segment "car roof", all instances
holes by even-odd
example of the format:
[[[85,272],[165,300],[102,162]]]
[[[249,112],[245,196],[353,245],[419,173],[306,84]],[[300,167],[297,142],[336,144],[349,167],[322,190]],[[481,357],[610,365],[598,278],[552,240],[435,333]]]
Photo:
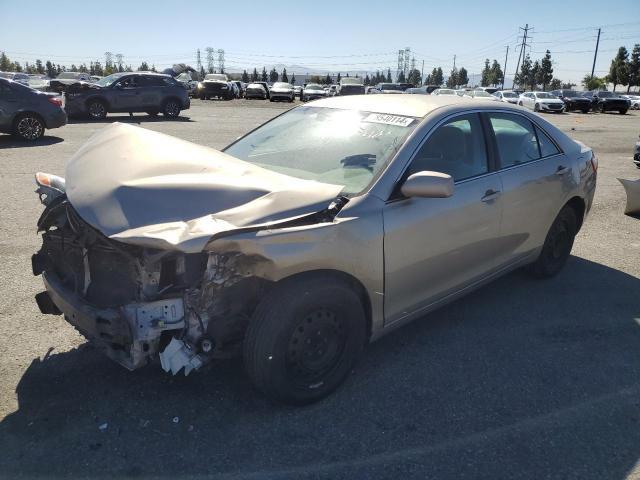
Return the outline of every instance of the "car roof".
[[[407,95],[355,95],[342,97],[332,97],[315,101],[308,106],[365,111],[415,117],[424,117],[436,109],[445,106],[453,105],[468,106],[475,109],[481,102],[468,103],[471,100],[456,96]],[[495,102],[487,101],[488,105]]]

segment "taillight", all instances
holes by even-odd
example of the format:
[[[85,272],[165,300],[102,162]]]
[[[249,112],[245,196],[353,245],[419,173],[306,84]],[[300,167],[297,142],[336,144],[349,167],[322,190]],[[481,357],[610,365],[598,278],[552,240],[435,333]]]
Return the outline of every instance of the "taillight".
[[[593,154],[591,160],[591,164],[594,171],[595,172],[597,172],[598,166],[598,160],[595,154]]]
[[[62,107],[63,104],[62,99],[61,97],[48,97],[47,100],[51,103],[59,107]]]

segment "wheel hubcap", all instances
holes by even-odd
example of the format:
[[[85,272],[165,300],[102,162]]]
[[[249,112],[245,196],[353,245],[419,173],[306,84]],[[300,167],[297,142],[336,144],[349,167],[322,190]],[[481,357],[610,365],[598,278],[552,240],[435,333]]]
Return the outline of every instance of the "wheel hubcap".
[[[102,104],[98,103],[94,103],[90,105],[89,111],[91,116],[96,118],[100,118],[104,115],[105,111],[105,107]]]
[[[179,106],[174,102],[169,102],[166,106],[166,110],[165,108],[166,113],[170,115],[171,116],[177,116],[179,113]]]
[[[337,365],[345,346],[347,336],[343,323],[332,311],[325,309],[318,309],[308,314],[298,323],[289,340],[287,356],[287,365],[290,376],[295,382],[307,384],[318,382]]]
[[[17,126],[17,129],[20,136],[26,139],[33,140],[39,138],[42,133],[43,129],[41,122],[37,119],[33,117],[25,117],[20,120]]]

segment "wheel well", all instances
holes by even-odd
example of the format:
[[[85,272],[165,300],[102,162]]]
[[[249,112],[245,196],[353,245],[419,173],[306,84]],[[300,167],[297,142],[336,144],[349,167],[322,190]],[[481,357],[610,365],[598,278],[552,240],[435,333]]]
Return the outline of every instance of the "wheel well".
[[[178,97],[174,96],[169,96],[162,101],[162,107],[160,108],[164,108],[164,107],[168,101],[172,100],[176,101],[182,105],[182,103],[180,99]]]
[[[356,292],[361,302],[365,312],[365,316],[367,324],[367,339],[370,338],[372,326],[372,312],[371,301],[367,291],[363,284],[355,277],[342,271],[330,269],[322,269],[320,270],[314,270],[298,273],[282,279],[277,282],[274,286],[285,282],[289,282],[311,277],[316,277],[333,278],[346,284]]]
[[[85,102],[86,107],[88,108],[89,104],[94,101],[98,101],[104,104],[107,110],[111,109],[110,108],[109,102],[105,99],[101,97],[92,97],[88,99]]]
[[[569,200],[566,204],[566,206],[569,206],[574,209],[578,220],[578,232],[582,225],[584,217],[585,209],[586,208],[584,200],[582,198],[575,196]]]

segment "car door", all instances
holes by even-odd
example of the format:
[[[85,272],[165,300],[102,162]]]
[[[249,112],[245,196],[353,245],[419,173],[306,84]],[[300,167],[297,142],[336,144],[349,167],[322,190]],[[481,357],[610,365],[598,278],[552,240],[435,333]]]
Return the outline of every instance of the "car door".
[[[138,87],[139,78],[135,75],[129,75],[122,78],[115,83],[112,89],[112,95],[113,97],[110,103],[114,110],[121,111],[134,111],[138,109],[140,105],[140,90]]]
[[[11,129],[15,114],[21,105],[16,91],[10,87],[9,82],[0,81],[0,129],[8,133]]]
[[[480,116],[474,113],[457,115],[447,120],[429,135],[415,154],[403,178],[419,171],[436,171],[450,174],[455,181],[454,194],[448,198],[406,198],[399,194],[388,201],[383,208],[385,237],[384,244],[385,279],[385,321],[392,323],[420,310],[479,279],[497,266],[500,247],[493,241],[498,238],[502,205],[500,176],[490,167]]]
[[[502,242],[511,262],[524,257],[534,249],[543,243],[549,228],[561,208],[568,200],[568,195],[575,187],[575,179],[572,163],[548,134],[525,115],[503,112],[487,112],[486,116],[490,131],[495,140],[502,187],[503,208],[501,230]]]
[[[161,101],[163,93],[166,89],[166,85],[163,81],[163,77],[150,75],[143,75],[140,79],[138,87],[140,92],[140,107],[144,109],[160,109]]]

